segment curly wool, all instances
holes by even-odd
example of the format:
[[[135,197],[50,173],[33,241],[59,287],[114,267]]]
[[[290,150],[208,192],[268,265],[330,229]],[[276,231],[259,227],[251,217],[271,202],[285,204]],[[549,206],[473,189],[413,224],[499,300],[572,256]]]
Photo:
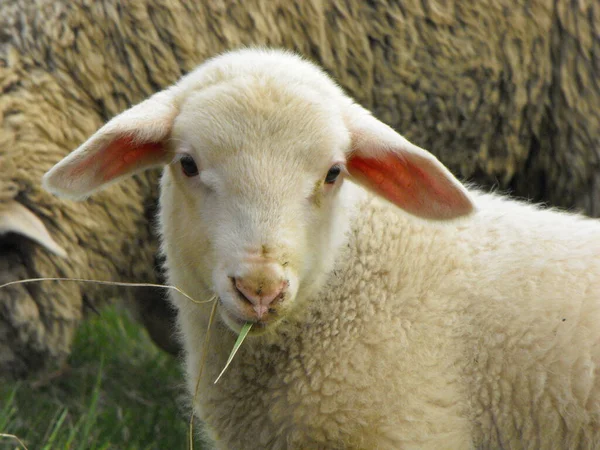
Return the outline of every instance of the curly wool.
[[[218,385],[213,384],[236,338],[220,323],[212,332],[211,351],[200,388],[197,408],[218,448],[375,448],[386,449],[413,448],[492,449],[496,448],[591,449],[600,446],[600,379],[597,375],[600,355],[600,306],[598,302],[600,263],[600,225],[593,220],[546,211],[489,195],[477,196],[478,214],[457,224],[433,225],[411,218],[378,199],[367,198],[359,207],[349,241],[317,302],[307,302],[307,309],[265,337],[247,339]],[[207,312],[190,309],[185,316],[197,315],[198,324],[205,324]],[[187,368],[191,384],[195,383],[198,367]],[[200,325],[194,342],[201,342],[204,331]]]

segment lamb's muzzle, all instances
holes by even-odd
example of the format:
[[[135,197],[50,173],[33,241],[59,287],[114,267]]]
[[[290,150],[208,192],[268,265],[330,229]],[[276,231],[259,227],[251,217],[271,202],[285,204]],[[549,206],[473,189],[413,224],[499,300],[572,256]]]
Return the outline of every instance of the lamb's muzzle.
[[[287,285],[281,266],[274,263],[258,262],[250,265],[243,275],[232,277],[233,283],[243,306],[249,306],[253,310],[249,315],[248,320],[262,320],[274,305],[275,301],[282,298],[286,291]]]

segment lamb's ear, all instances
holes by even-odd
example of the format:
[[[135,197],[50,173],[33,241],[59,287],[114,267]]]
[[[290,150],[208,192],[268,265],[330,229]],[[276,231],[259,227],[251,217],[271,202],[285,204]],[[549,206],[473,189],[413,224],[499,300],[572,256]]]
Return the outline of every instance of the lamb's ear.
[[[346,122],[351,134],[351,153],[348,158],[347,167],[350,174],[357,182],[408,212],[422,218],[440,220],[450,219],[470,214],[474,209],[474,204],[467,190],[432,154],[411,143],[388,126],[376,119],[367,110],[354,103],[347,111]]]
[[[56,195],[74,199],[82,199],[111,183],[148,168],[162,165],[169,162],[169,157],[165,142],[169,136],[178,110],[174,105],[172,92],[168,90],[159,93],[113,118],[78,148],[54,166],[43,178],[43,187]]]

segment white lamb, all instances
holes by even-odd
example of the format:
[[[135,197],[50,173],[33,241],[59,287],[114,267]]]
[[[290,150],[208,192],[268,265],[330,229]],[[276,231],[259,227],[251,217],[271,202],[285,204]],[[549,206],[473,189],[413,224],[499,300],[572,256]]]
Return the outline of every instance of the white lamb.
[[[160,222],[169,281],[199,300],[218,295],[220,319],[211,333],[211,347],[194,410],[219,448],[448,449],[487,448],[585,449],[600,448],[600,222],[467,190],[432,155],[410,143],[350,99],[320,69],[292,54],[265,50],[241,50],[209,60],[172,87],[116,117],[45,176],[45,187],[58,195],[80,199],[114,181],[152,166],[163,165]],[[173,293],[186,355],[188,387],[194,392],[211,305],[200,306]],[[255,322],[251,334],[220,383],[213,385],[245,321]]]

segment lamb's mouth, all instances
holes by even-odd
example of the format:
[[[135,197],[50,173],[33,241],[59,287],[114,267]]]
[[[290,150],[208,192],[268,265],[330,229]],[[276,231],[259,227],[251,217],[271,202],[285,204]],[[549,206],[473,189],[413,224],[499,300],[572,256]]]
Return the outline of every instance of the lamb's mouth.
[[[223,317],[228,325],[235,325],[235,331],[239,331],[245,324],[249,322],[253,324],[249,334],[259,334],[266,330],[276,319],[277,314],[275,310],[270,311],[268,316],[264,319],[250,318],[243,318],[229,310],[220,297],[218,299],[220,310]]]

